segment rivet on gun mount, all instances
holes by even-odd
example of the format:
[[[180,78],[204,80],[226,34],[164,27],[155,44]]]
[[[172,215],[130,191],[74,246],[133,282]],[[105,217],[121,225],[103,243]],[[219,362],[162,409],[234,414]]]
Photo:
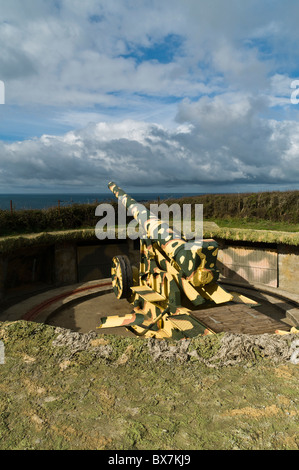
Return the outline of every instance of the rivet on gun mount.
[[[169,226],[165,221],[161,220],[143,206],[138,203],[115,184],[111,182],[108,187],[134,217],[144,230],[146,235],[140,239],[140,259],[139,268],[131,265],[127,256],[115,256],[112,261],[111,275],[114,292],[118,299],[127,299],[133,306],[133,313],[122,316],[110,316],[102,318],[100,328],[116,327],[123,326],[139,336],[162,338],[169,337],[177,339],[194,337],[199,335],[212,334],[212,330],[192,316],[192,312],[199,309],[232,301],[233,296],[216,283],[220,274],[216,267],[218,245],[214,239],[204,239],[200,243],[188,241]]]

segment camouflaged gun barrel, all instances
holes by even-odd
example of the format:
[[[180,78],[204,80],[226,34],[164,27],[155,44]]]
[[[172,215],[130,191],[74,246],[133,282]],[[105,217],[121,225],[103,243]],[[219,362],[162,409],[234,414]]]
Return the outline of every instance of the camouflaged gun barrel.
[[[218,249],[218,244],[213,240],[204,240],[200,242],[187,241],[179,232],[171,228],[165,221],[161,220],[153,213],[146,209],[144,205],[138,203],[114,183],[110,182],[108,187],[134,217],[143,228],[146,234],[148,248],[155,243],[166,255],[171,263],[176,266],[182,277],[188,281],[192,281],[196,285],[201,285],[209,283],[218,278],[218,272],[216,269],[216,261]]]
[[[185,238],[176,230],[169,227],[168,223],[158,218],[154,213],[147,209],[144,205],[139,203],[131,197],[113,182],[109,182],[108,187],[127,209],[129,213],[135,218],[143,229],[144,229],[146,238],[157,241],[161,246],[167,244],[171,240],[181,241],[183,243],[187,242]]]

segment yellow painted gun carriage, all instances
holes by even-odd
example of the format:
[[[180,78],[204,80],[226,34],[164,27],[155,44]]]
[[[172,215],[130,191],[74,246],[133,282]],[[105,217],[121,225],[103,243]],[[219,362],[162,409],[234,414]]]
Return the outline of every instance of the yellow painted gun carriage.
[[[140,336],[160,338],[169,337],[177,339],[213,333],[213,329],[197,319],[195,314],[202,309],[231,302],[235,295],[226,291],[217,282],[219,275],[216,264],[218,249],[216,241],[212,239],[205,239],[198,241],[189,241],[176,230],[170,227],[168,223],[160,219],[143,205],[138,203],[115,184],[111,182],[108,187],[121,202],[144,230],[144,234],[140,239],[140,260],[139,267],[132,266],[127,256],[117,256],[113,258],[111,271],[113,289],[117,299],[127,299],[132,305],[132,313],[122,316],[110,316],[102,318],[100,328],[116,327],[123,326]],[[243,298],[246,303],[256,303],[249,299]]]

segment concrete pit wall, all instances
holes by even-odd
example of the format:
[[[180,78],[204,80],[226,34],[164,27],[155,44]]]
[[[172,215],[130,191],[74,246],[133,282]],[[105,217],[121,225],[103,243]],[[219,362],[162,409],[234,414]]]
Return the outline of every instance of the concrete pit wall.
[[[8,253],[0,254],[0,304],[17,302],[22,298],[47,289],[95,280],[109,278],[112,257],[118,254],[126,254],[130,259],[132,264],[138,265],[139,259],[139,241],[125,240],[102,240],[92,239],[87,242],[79,241],[65,241],[47,245],[36,245],[25,248],[20,248]],[[240,242],[216,239],[219,244],[218,267],[221,273],[221,277],[240,283],[251,284],[260,284],[274,288],[278,288],[299,295],[299,289],[297,279],[297,271],[299,264],[299,247],[279,244]]]
[[[18,302],[23,298],[43,291],[62,286],[72,285],[99,279],[110,278],[111,260],[115,255],[128,255],[133,265],[139,263],[139,240],[137,243],[130,240],[96,241],[87,242],[69,241],[58,242],[50,245],[38,245],[17,249],[10,252],[0,254],[0,309],[14,302]]]
[[[278,287],[287,291],[299,294],[299,285],[298,281],[299,267],[299,247],[294,247],[283,245],[279,246],[278,265]]]
[[[232,242],[221,240],[217,240],[220,247],[218,257],[218,269],[220,270],[221,276],[232,280],[236,282],[254,284],[261,284],[271,287],[276,287],[294,294],[299,294],[298,276],[299,262],[299,247],[279,244],[261,244],[245,242]]]
[[[44,288],[54,285],[55,281],[55,246],[45,246],[41,245],[28,248],[21,248],[5,254],[0,254],[0,301],[9,298],[17,297],[21,294],[26,295]]]

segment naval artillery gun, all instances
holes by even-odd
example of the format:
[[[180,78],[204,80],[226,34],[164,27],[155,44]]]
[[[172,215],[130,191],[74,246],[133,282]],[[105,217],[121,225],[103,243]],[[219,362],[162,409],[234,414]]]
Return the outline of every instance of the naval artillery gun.
[[[199,242],[189,241],[164,221],[159,219],[154,213],[146,209],[144,205],[138,203],[115,184],[111,182],[108,187],[144,230],[144,236],[140,237],[140,259],[139,268],[131,267],[129,259],[125,256],[114,256],[111,269],[113,290],[118,299],[127,299],[132,305],[132,313],[121,316],[110,316],[102,318],[100,328],[123,326],[134,332],[136,335],[156,338],[171,337],[175,339],[213,333],[213,330],[196,318],[196,312],[203,308],[207,308],[232,301],[234,296],[225,290],[217,283],[219,272],[216,266],[218,246],[214,239],[204,239]]]

